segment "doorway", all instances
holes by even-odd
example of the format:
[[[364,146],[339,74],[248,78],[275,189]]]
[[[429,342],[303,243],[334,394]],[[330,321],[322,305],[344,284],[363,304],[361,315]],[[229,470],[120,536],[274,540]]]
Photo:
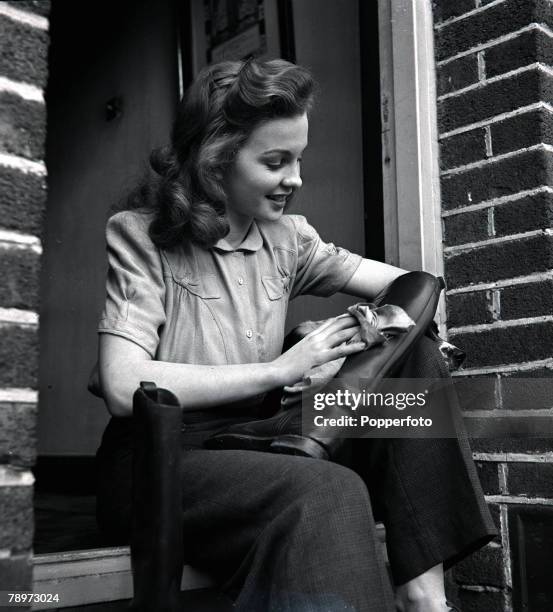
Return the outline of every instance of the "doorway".
[[[51,16],[50,76],[47,93],[48,126],[47,145],[49,196],[43,236],[44,248],[41,294],[40,358],[39,459],[35,472],[37,479],[37,553],[98,546],[93,516],[93,457],[108,417],[102,402],[89,394],[86,387],[90,370],[96,359],[97,342],[96,329],[104,297],[105,269],[104,225],[111,209],[138,180],[151,149],[167,142],[179,95],[178,49],[190,48],[184,36],[176,1],[123,0],[119,2],[69,3],[53,0]],[[292,4],[296,61],[312,69],[321,89],[311,121],[310,145],[304,162],[304,186],[294,212],[305,215],[325,239],[375,258],[383,258],[381,149],[380,138],[377,4],[354,0],[294,0]],[[352,298],[337,296],[331,300],[307,297],[291,304],[288,326],[307,318],[318,319],[335,314],[349,304]],[[64,540],[51,540],[52,529],[41,527],[57,515]],[[67,537],[67,521],[75,521],[74,531],[90,535],[77,541]],[[183,55],[184,74],[190,74],[190,59]],[[88,28],[76,27],[85,19]]]
[[[102,404],[87,392],[87,381],[97,350],[96,328],[105,291],[105,259],[104,228],[110,210],[138,180],[151,149],[166,142],[178,99],[177,50],[175,8],[173,1],[122,0],[118,2],[65,3],[53,1],[50,21],[51,41],[47,95],[48,125],[46,155],[49,195],[45,222],[40,317],[41,322],[39,440],[39,455],[85,455],[94,453],[106,420]],[[83,21],[87,21],[87,28],[77,27]]]
[[[58,551],[74,547],[66,536],[81,532],[80,547],[95,546],[93,457],[108,417],[102,402],[87,392],[88,375],[96,359],[97,343],[96,329],[105,293],[105,253],[104,228],[111,209],[138,180],[151,149],[167,141],[178,98],[176,3],[171,0],[70,3],[53,0],[50,20],[49,78],[46,95],[48,126],[46,148],[49,192],[43,234],[44,251],[41,276],[38,460],[35,470],[36,552]]]

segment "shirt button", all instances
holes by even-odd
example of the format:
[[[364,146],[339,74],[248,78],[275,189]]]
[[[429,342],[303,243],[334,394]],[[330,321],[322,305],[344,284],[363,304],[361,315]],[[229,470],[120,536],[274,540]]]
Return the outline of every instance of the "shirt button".
[[[253,337],[253,333],[252,330],[248,329],[246,332],[246,334],[247,338],[251,339]]]
[[[238,283],[239,285],[243,285],[244,283],[244,279],[241,277],[238,278]]]

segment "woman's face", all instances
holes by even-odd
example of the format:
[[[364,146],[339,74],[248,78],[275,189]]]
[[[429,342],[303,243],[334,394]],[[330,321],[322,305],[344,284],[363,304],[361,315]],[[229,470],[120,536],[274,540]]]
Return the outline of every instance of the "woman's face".
[[[304,114],[288,118],[281,118],[269,120],[256,127],[238,153],[233,164],[225,176],[224,185],[228,199],[227,212],[230,221],[253,219],[275,221],[279,219],[283,213],[285,206],[294,192],[300,188],[302,183],[300,173],[301,156],[307,144],[308,134],[308,117]]]

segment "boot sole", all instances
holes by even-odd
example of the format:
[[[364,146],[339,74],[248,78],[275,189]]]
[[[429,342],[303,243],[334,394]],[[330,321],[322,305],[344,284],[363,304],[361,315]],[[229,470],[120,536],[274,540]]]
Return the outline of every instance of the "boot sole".
[[[301,456],[325,460],[328,459],[328,454],[322,445],[310,438],[296,435],[268,436],[267,437],[228,433],[223,433],[209,439],[204,443],[204,447],[213,450],[254,450],[258,451]]]
[[[268,452],[275,436],[270,436],[266,437],[241,434],[227,433],[222,433],[214,437],[207,439],[204,443],[204,447],[213,450],[255,450]]]
[[[311,438],[290,434],[280,436],[274,439],[270,446],[270,451],[275,453],[284,454],[290,454],[324,460],[328,460],[329,456],[324,447],[318,442]]]

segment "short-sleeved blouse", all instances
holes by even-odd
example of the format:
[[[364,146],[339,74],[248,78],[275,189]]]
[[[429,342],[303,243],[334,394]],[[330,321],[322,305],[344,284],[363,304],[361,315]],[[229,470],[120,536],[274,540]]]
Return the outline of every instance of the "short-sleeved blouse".
[[[124,211],[109,218],[106,232],[108,255],[107,298],[98,331],[122,336],[141,346],[156,360],[181,363],[217,365],[266,362],[275,359],[281,353],[287,307],[290,299],[302,294],[329,296],[343,288],[360,264],[361,256],[322,241],[315,229],[300,215],[285,215],[277,222],[254,221],[241,245],[234,249],[223,239],[209,250],[189,242],[170,250],[158,249],[147,235],[152,213]]]

